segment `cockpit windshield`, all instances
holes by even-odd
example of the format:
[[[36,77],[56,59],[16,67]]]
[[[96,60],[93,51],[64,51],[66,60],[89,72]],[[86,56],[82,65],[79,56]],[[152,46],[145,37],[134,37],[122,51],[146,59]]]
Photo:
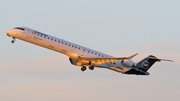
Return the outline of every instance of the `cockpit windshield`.
[[[17,29],[25,31],[25,29],[24,28],[16,27],[13,29]]]

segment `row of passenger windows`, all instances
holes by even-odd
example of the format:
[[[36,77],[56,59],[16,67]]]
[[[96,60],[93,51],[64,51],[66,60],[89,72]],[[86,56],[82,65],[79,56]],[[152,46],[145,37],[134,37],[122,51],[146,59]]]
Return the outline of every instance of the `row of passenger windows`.
[[[46,36],[48,40],[49,39],[53,41],[54,40],[56,42],[60,43],[60,42],[60,41],[56,39],[50,38],[46,35],[41,34],[37,34],[37,36],[43,37],[46,38]],[[75,48],[80,50],[80,47],[78,47],[74,45],[69,44],[67,43],[61,42],[61,43],[66,45],[71,46]],[[104,57],[104,56],[93,52],[87,51],[89,53],[93,54]],[[86,51],[84,48],[83,51]],[[33,34],[36,35],[36,33]]]

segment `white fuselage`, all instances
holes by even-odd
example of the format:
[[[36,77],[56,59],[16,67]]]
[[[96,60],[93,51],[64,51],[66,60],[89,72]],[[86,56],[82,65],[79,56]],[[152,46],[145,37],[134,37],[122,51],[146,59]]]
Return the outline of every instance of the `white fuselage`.
[[[6,31],[6,34],[7,32],[8,36],[12,36],[13,38],[17,38],[33,44],[37,45],[53,50],[61,53],[64,54],[73,59],[78,59],[79,56],[92,57],[113,57],[111,56],[97,51],[78,45],[71,42],[66,41],[62,39],[57,38],[43,33],[33,30],[29,28],[23,27],[18,27],[23,29],[11,29]],[[122,64],[121,61],[122,60],[119,60],[115,62],[108,62],[96,65],[93,66],[97,67],[106,68],[120,72],[125,73],[127,71],[131,69],[131,67],[128,67]],[[82,66],[82,60],[81,63],[78,63],[78,62],[75,64],[74,65]],[[87,64],[86,66],[88,66]]]

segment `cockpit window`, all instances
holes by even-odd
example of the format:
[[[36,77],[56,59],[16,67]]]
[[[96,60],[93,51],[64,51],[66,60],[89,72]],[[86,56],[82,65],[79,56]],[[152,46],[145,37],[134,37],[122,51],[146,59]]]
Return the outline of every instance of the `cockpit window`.
[[[25,29],[24,28],[16,27],[13,29],[17,29],[25,31]]]

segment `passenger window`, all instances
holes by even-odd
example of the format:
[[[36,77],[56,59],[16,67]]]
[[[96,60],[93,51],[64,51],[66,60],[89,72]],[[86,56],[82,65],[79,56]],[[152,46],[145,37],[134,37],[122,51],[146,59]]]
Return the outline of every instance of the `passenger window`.
[[[78,48],[79,50],[81,49],[79,48]]]
[[[50,39],[53,40],[53,38]]]
[[[70,47],[70,44],[69,45]]]
[[[84,50],[85,52],[85,49]]]
[[[67,43],[64,44],[67,45]]]
[[[57,42],[60,43],[60,41]]]
[[[63,42],[62,43],[63,45]]]
[[[100,57],[100,54],[99,55]]]
[[[56,43],[56,40],[55,41]]]
[[[77,48],[76,45],[75,48]]]
[[[93,55],[93,52],[92,53]]]
[[[94,54],[97,55],[97,53]]]
[[[43,37],[46,38],[46,36]]]
[[[90,51],[87,52],[90,53]]]
[[[47,37],[48,39],[50,38],[48,37]]]
[[[73,44],[72,47],[74,47]]]

